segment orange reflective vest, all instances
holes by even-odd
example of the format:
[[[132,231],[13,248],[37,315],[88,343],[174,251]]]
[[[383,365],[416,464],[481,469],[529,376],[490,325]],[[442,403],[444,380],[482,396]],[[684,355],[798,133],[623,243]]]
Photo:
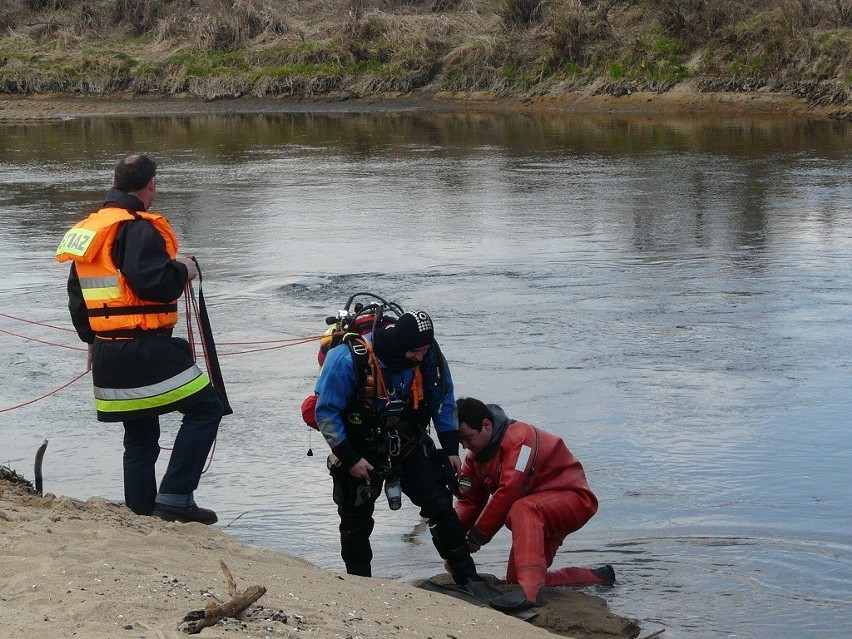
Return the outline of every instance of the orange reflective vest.
[[[176,258],[178,247],[177,239],[168,221],[161,214],[149,212],[132,212],[122,208],[108,207],[95,212],[67,232],[56,251],[56,259],[61,262],[74,260],[92,330],[98,333],[120,330],[150,330],[172,328],[177,324],[177,301],[166,304],[140,299],[130,287],[125,277],[118,269],[112,259],[112,250],[119,226],[123,222],[144,218],[151,223],[165,240],[166,249],[172,260]]]

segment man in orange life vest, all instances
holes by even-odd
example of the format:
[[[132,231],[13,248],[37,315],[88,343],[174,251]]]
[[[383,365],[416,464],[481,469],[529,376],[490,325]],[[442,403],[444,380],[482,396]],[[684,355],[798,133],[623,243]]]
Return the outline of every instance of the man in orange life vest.
[[[521,584],[523,591],[510,593],[490,602],[493,607],[505,610],[521,610],[545,603],[541,590],[544,586],[602,584],[612,584],[615,578],[611,565],[595,569],[570,567],[548,572],[558,549],[567,535],[579,529],[596,513],[598,502],[588,485],[582,465],[567,448],[562,439],[526,423],[509,419],[498,405],[486,405],[475,398],[461,398],[457,401],[460,443],[468,450],[460,475],[460,497],[455,507],[470,547],[474,552],[490,541],[504,524],[512,531],[512,547],[508,562],[506,582]]]
[[[104,206],[67,232],[55,254],[58,261],[72,261],[67,288],[72,322],[81,340],[89,343],[97,417],[102,422],[122,421],[125,428],[123,464],[125,502],[133,512],[174,521],[195,521],[211,525],[218,520],[214,511],[196,506],[193,496],[223,414],[223,405],[203,371],[196,365],[187,341],[171,335],[177,320],[177,303],[186,283],[199,274],[193,258],[177,259],[177,240],[166,218],[149,210],[156,191],[156,163],[145,155],[129,155],[115,167],[113,186],[106,194]],[[174,411],[180,411],[184,416],[159,491],[156,484],[155,464],[159,454],[159,415]]]

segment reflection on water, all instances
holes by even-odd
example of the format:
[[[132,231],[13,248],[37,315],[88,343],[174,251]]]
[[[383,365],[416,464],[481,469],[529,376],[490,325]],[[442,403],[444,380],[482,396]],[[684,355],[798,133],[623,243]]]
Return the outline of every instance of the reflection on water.
[[[297,408],[316,376],[316,344],[261,351],[243,343],[318,334],[325,318],[357,290],[372,290],[406,305],[430,310],[460,393],[502,403],[509,413],[559,433],[583,462],[602,506],[596,518],[564,543],[557,564],[614,564],[619,582],[598,591],[618,613],[639,618],[648,631],[664,625],[667,636],[823,637],[849,634],[850,484],[850,259],[852,255],[852,126],[836,122],[664,119],[641,117],[547,117],[402,113],[398,114],[313,114],[131,119],[85,119],[47,125],[0,127],[0,231],[7,240],[0,296],[3,313],[66,327],[64,270],[51,256],[62,233],[101,198],[115,160],[129,150],[150,151],[160,163],[158,206],[171,217],[185,252],[198,255],[235,415],[224,420],[215,456],[198,492],[200,502],[218,509],[221,527],[249,542],[293,553],[332,570],[341,570],[323,440],[302,425]],[[47,489],[55,493],[121,499],[120,436],[113,425],[95,423],[87,380],[45,401],[1,415],[0,461],[26,471],[42,438],[51,439],[45,464]],[[83,367],[84,354],[0,334],[0,409],[71,380]],[[442,569],[415,510],[408,502],[398,513],[378,508],[373,574],[409,581]],[[75,346],[73,334],[0,317],[0,329]],[[510,538],[504,531],[476,557],[483,571],[502,575]],[[174,436],[176,421],[165,418],[163,443]]]

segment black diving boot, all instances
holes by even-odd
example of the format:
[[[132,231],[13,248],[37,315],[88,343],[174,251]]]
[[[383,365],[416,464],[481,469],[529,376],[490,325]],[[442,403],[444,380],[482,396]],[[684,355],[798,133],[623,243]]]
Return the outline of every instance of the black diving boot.
[[[494,599],[502,595],[501,591],[486,581],[477,573],[475,564],[468,551],[467,546],[463,546],[448,552],[448,563],[451,569],[451,573],[457,585],[469,594],[487,605]]]
[[[468,582],[482,581],[482,578],[477,573],[475,564],[471,556],[466,544],[450,549],[440,548],[444,551],[442,555],[450,569],[450,573],[457,585],[464,587]]]
[[[454,511],[450,508],[434,516],[429,523],[429,530],[434,545],[439,554],[445,561],[451,575],[458,586],[463,587],[470,582],[482,580],[477,571],[458,519]]]

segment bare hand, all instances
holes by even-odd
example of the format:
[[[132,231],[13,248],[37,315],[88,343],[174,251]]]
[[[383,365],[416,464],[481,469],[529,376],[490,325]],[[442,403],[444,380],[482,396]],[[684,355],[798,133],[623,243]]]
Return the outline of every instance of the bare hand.
[[[196,278],[198,274],[198,270],[193,257],[184,258],[177,261],[183,264],[187,267],[188,275],[188,282]]]
[[[374,468],[366,459],[362,458],[348,470],[350,475],[358,479],[369,481],[371,478],[371,472]]]

